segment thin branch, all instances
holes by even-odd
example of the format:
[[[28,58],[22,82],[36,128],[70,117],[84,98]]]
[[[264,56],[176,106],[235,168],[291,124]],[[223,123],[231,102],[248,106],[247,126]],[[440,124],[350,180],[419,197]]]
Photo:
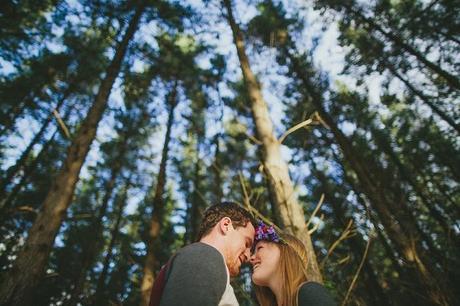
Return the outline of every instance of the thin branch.
[[[341,259],[337,262],[337,265],[340,265],[345,263],[350,260],[351,256],[349,255],[347,255],[347,256]]]
[[[342,306],[344,306],[346,303],[356,282],[360,272],[363,266],[368,253],[371,242],[375,233],[373,229],[369,231],[368,239],[364,253],[362,259],[354,276],[351,283],[346,295],[341,305]],[[370,211],[369,204],[365,202],[365,204],[367,220],[371,220],[371,215]]]
[[[318,222],[308,231],[311,236],[319,227],[320,223],[320,222]],[[322,222],[324,218],[324,214],[322,214],[320,218],[320,219]]]
[[[372,240],[371,236],[369,234],[369,237],[362,259],[356,272],[351,283],[346,295],[341,305],[342,306],[344,306],[345,305],[354,286],[358,278],[360,272],[362,268],[368,253],[369,248]]]
[[[320,266],[324,267],[326,261],[341,242],[355,235],[355,231],[352,227],[353,224],[353,220],[350,220],[348,224],[338,239],[332,244],[323,260],[322,260]]]
[[[254,216],[258,218],[261,220],[266,224],[270,226],[272,224],[276,231],[280,233],[283,232],[280,227],[279,227],[274,223],[267,218],[255,208],[253,206],[249,206],[250,212],[256,215]],[[247,209],[247,206],[243,205],[243,204],[236,202],[237,204],[246,209]]]
[[[279,138],[278,142],[281,144],[288,135],[299,129],[303,127],[311,124],[315,122],[310,118],[294,126],[289,129]]]
[[[316,120],[324,126],[325,128],[330,130],[330,129],[329,125],[325,122],[317,112],[315,112],[315,120]]]
[[[313,220],[313,219],[318,211],[322,205],[324,201],[325,196],[326,195],[322,194],[318,203],[315,209],[309,219],[306,225],[307,229],[308,227]]]
[[[69,131],[59,114],[55,108],[53,111],[53,114],[57,120],[57,121],[59,125],[62,129],[65,135],[68,139],[71,139],[71,136]]]
[[[245,135],[253,142],[258,145],[262,145],[263,143],[259,140],[253,136],[249,134],[246,131]]]
[[[250,211],[250,202],[249,195],[248,195],[244,179],[243,175],[241,171],[238,172],[241,187],[243,192],[244,198],[244,203]]]
[[[21,212],[28,212],[36,214],[38,213],[37,210],[36,210],[32,207],[31,206],[27,206],[23,205],[24,206],[20,206],[15,209],[16,211]]]

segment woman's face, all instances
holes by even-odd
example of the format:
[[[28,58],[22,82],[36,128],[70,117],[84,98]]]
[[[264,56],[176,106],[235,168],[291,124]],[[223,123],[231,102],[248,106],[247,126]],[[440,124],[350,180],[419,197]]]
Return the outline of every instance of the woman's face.
[[[278,277],[280,272],[279,268],[280,256],[280,250],[275,243],[265,241],[261,241],[256,244],[254,252],[250,259],[253,269],[252,279],[255,284],[261,286],[269,286],[269,283]]]

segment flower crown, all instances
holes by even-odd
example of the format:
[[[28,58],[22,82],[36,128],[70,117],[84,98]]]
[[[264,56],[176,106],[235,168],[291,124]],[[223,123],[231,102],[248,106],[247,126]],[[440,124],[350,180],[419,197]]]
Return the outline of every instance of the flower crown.
[[[260,241],[268,241],[272,242],[281,243],[283,242],[282,238],[277,234],[273,225],[269,226],[266,225],[263,221],[259,220],[255,232],[255,241],[256,243]]]

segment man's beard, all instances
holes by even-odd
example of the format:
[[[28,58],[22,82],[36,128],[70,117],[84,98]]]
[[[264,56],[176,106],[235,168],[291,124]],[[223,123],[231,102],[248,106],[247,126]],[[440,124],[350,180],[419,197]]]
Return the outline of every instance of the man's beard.
[[[227,261],[227,265],[229,272],[229,273],[231,277],[235,277],[235,276],[239,275],[240,271],[241,265],[239,258],[237,257],[235,260],[231,261]]]

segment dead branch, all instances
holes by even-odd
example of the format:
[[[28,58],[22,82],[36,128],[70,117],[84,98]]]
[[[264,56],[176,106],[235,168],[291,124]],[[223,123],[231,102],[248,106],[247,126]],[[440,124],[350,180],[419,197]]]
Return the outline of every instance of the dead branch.
[[[246,186],[243,175],[241,171],[238,172],[241,187],[243,192],[244,198],[244,203],[245,205],[248,209],[250,212],[250,200],[249,196],[247,192]]]
[[[309,230],[308,231],[311,236],[319,227],[320,223],[320,222],[318,222]],[[324,214],[321,214],[320,219],[322,222],[324,219]]]
[[[318,212],[324,201],[325,196],[326,195],[322,194],[318,203],[309,219],[306,225],[307,229],[309,226],[316,214]]]
[[[54,115],[59,125],[63,131],[65,135],[68,139],[71,139],[71,135],[69,131],[59,114],[55,108],[53,111],[53,115]]]
[[[364,263],[367,256],[371,241],[372,241],[371,235],[369,235],[369,237],[362,259],[354,276],[349,288],[343,301],[342,302],[341,306],[343,306],[345,305],[354,286],[358,278],[360,272],[362,268]]]
[[[353,223],[353,220],[350,220],[348,224],[338,239],[332,244],[323,260],[321,262],[321,267],[324,267],[326,261],[341,242],[355,235],[355,231],[352,227]]]
[[[278,141],[281,145],[285,139],[288,135],[301,128],[311,124],[315,124],[316,123],[314,119],[310,118],[306,120],[298,124],[297,124],[286,131],[278,140]]]
[[[253,142],[258,145],[262,145],[262,141],[259,140],[253,136],[247,133],[244,134]]]

